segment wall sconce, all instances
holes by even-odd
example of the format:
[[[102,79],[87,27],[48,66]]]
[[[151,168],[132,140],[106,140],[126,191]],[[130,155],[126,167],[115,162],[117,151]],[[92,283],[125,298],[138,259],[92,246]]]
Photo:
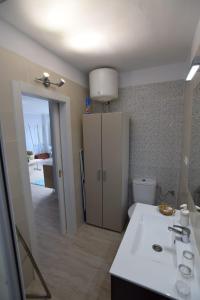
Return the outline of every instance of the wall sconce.
[[[200,64],[200,57],[195,57],[192,61],[192,63],[190,67],[190,70],[187,76],[186,81],[191,81],[195,75],[198,70],[199,70]]]
[[[51,82],[49,79],[50,75],[48,74],[50,73],[44,72],[42,77],[40,78],[36,78],[35,80],[42,83],[44,86],[48,88],[49,87],[52,85],[54,85],[60,87],[64,85],[65,83],[65,81],[62,77],[58,83]]]

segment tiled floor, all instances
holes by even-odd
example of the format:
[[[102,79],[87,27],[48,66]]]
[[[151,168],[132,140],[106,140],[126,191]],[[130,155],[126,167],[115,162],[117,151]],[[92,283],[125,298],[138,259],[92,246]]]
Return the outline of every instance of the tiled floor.
[[[35,216],[38,242],[39,262],[40,268],[46,280],[55,300],[106,300],[110,299],[110,277],[108,272],[118,248],[121,238],[121,234],[109,231],[84,224],[79,229],[75,236],[63,236],[59,233],[58,218],[58,208],[56,198],[51,194],[45,201],[37,202],[35,209]],[[32,288],[39,291],[37,283],[33,283]],[[33,186],[35,191],[39,187]]]

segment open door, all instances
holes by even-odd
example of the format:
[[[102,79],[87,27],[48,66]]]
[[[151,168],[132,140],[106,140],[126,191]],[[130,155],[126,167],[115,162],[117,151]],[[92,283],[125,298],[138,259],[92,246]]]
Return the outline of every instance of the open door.
[[[0,299],[5,300],[25,300],[24,287],[22,276],[22,270],[21,270],[19,253],[17,243],[17,238],[15,230],[15,226],[12,211],[13,210],[11,202],[9,198],[9,194],[7,184],[6,172],[4,156],[4,152],[1,134],[1,127],[0,129]]]
[[[55,102],[49,101],[49,106],[51,133],[53,155],[54,173],[54,179],[58,201],[59,208],[60,224],[60,229],[62,234],[66,234],[67,230],[66,213],[64,193],[63,169],[62,164],[61,138],[60,131],[60,121],[59,104]]]

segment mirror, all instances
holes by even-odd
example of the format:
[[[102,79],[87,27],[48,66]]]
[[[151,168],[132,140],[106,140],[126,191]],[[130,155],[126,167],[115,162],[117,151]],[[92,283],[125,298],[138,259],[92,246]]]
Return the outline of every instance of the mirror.
[[[200,80],[197,85],[196,84],[193,90],[192,109],[192,113],[191,134],[191,145],[190,154],[189,175],[188,181],[189,189],[190,191],[194,202],[198,211],[200,212]]]

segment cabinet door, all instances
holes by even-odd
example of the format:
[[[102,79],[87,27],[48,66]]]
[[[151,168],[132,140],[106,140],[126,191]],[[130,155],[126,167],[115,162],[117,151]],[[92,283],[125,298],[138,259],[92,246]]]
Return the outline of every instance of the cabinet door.
[[[106,113],[102,115],[102,152],[103,174],[103,227],[106,228],[117,231],[121,231],[122,217],[121,201],[122,189],[121,154],[121,150],[122,120],[122,113]]]
[[[83,116],[83,131],[84,153],[85,179],[86,197],[86,221],[91,224],[98,226],[102,226],[102,172],[101,159],[102,161],[101,152],[101,114],[89,114]]]

